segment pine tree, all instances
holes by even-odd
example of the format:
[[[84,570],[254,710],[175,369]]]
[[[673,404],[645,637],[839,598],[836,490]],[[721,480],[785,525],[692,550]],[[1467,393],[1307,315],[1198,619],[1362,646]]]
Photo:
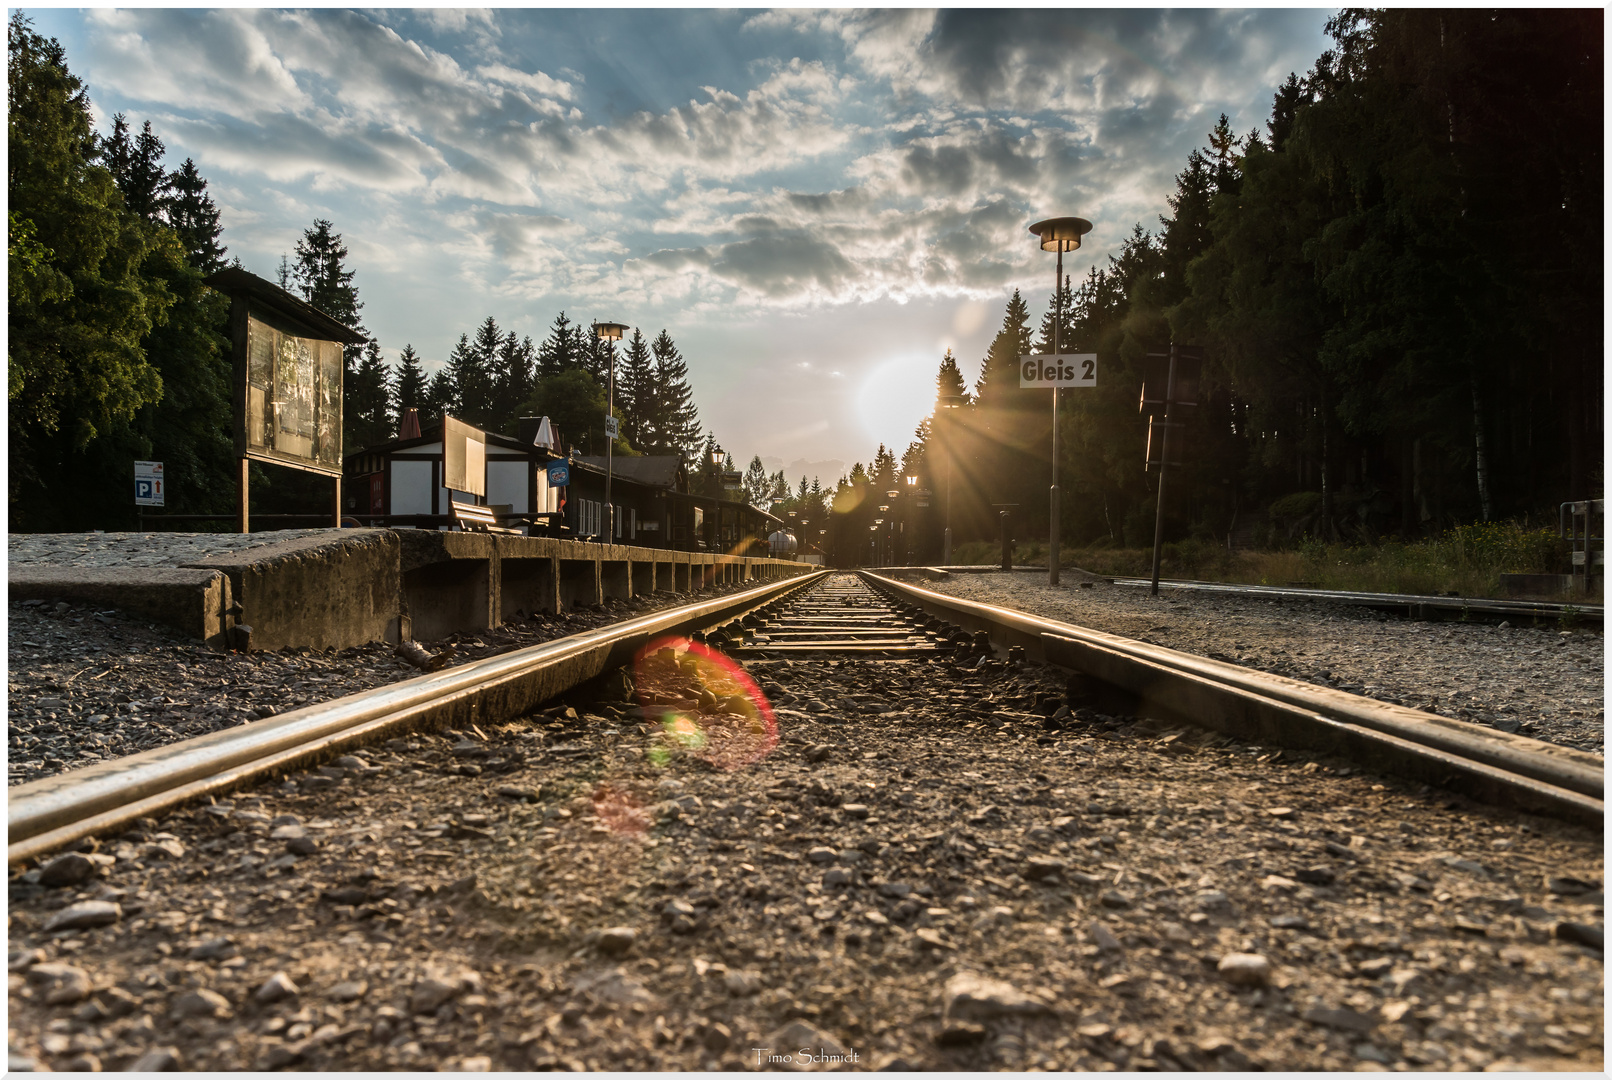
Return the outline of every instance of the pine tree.
[[[170,181],[161,164],[166,148],[153,132],[149,121],[144,122],[140,135],[131,139],[125,114],[119,113],[113,117],[113,132],[101,145],[99,159],[112,175],[124,199],[124,208],[150,222],[161,220]]]
[[[166,220],[176,232],[189,255],[190,262],[205,276],[225,267],[226,248],[219,243],[222,227],[219,212],[207,192],[207,181],[200,176],[193,160],[188,157],[179,169],[169,175],[168,184],[171,193],[166,204]]]
[[[768,475],[760,456],[756,455],[752,459],[746,471],[744,479],[744,487],[747,502],[754,506],[766,508],[770,486]]]
[[[474,399],[467,400],[465,394],[466,386],[470,386],[473,395],[479,377],[477,356],[467,334],[462,334],[441,371],[452,388],[451,406],[449,410],[455,418],[469,421],[469,414],[474,405]]]
[[[457,403],[453,379],[446,367],[438,370],[431,378],[425,393],[424,406],[421,411],[422,426],[440,422],[445,415],[457,413]]]
[[[538,348],[538,377],[546,377],[558,374],[578,364],[581,358],[577,348],[578,340],[575,327],[562,310],[552,323],[550,335]]]
[[[517,428],[521,404],[526,401],[532,392],[535,350],[530,337],[520,338],[511,330],[504,338],[499,347],[495,371],[495,386],[491,429],[512,435]]]
[[[353,282],[357,272],[347,268],[348,249],[342,242],[341,234],[332,232],[332,222],[317,218],[313,226],[306,230],[296,246],[297,261],[289,268],[289,276],[304,300],[355,332],[364,333],[359,313],[363,307]],[[346,346],[356,356],[363,350],[361,345]]]
[[[1030,352],[1031,340],[1028,308],[1019,291],[1015,289],[1008,302],[1002,326],[988,350],[975,391],[975,402],[988,408],[1005,402],[1019,390],[1018,356]]]
[[[420,357],[410,344],[405,344],[400,354],[397,374],[392,383],[394,399],[394,415],[400,419],[408,408],[413,408],[421,412],[425,411],[427,396],[427,381],[424,375]]]
[[[448,363],[454,379],[461,419],[484,429],[491,429],[494,416],[494,398],[497,386],[497,368],[504,335],[493,318],[489,315],[478,328],[474,337],[462,351],[458,346]]]
[[[647,453],[649,434],[653,429],[655,418],[656,394],[655,369],[648,342],[636,327],[624,348],[617,379],[617,414],[621,419],[621,433],[634,447]]]
[[[344,446],[350,451],[380,444],[390,439],[395,428],[390,406],[393,389],[390,384],[389,371],[376,342],[372,339],[365,344],[363,356],[354,373],[351,385],[344,396],[349,404],[344,414]]]
[[[643,448],[646,453],[675,454],[688,460],[698,453],[700,433],[698,414],[688,382],[686,364],[666,330],[662,329],[650,346],[655,362],[655,394],[654,423],[650,444]]]

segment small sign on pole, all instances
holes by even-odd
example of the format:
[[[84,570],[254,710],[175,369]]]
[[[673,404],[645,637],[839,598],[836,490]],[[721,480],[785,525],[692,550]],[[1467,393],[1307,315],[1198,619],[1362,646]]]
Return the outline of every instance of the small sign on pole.
[[[618,419],[615,416],[611,415],[605,418],[605,432],[607,438],[613,440],[618,437],[619,429]]]
[[[154,461],[135,461],[134,466],[135,496],[135,506],[165,507],[163,463]]]
[[[1020,365],[1021,388],[1053,388],[1096,387],[1096,353],[1084,354],[1022,354],[1018,357]]]

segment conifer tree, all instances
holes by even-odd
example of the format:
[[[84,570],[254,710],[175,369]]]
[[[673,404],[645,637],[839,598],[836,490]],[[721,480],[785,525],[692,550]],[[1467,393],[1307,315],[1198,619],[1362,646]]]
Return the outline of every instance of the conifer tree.
[[[190,262],[205,276],[224,267],[227,248],[219,243],[222,228],[219,211],[207,192],[207,181],[201,177],[193,160],[188,157],[179,168],[170,174],[167,181],[170,194],[166,204],[166,219],[178,235],[188,254]]]
[[[650,453],[647,440],[655,422],[656,386],[656,373],[648,342],[636,327],[624,348],[619,365],[617,379],[617,414],[621,419],[623,436],[637,449]]]
[[[432,423],[439,423],[446,414],[457,414],[457,404],[453,379],[447,368],[443,366],[432,376],[426,389],[424,406],[420,411],[422,426]]]
[[[649,444],[643,448],[646,453],[675,454],[688,460],[698,453],[700,428],[692,391],[688,384],[686,363],[667,332],[663,328],[651,344],[651,351],[655,361],[655,403],[653,411],[654,423]]]
[[[519,338],[514,331],[510,331],[500,344],[496,363],[492,429],[512,435],[517,427],[521,404],[531,395],[535,350],[530,337]]]
[[[471,422],[469,414],[475,403],[474,398],[467,400],[465,396],[466,385],[471,387],[474,395],[479,374],[477,357],[468,335],[462,333],[440,373],[445,376],[451,388],[452,397],[449,411],[456,418]]]
[[[576,328],[562,310],[552,324],[550,334],[538,348],[538,377],[546,377],[558,374],[580,363]]]
[[[392,383],[394,399],[394,415],[400,419],[408,408],[413,408],[422,413],[426,410],[427,382],[420,357],[410,344],[405,344],[400,354],[397,374]]]
[[[747,502],[757,507],[766,508],[770,486],[769,478],[764,465],[759,455],[754,455],[747,469],[744,478],[744,487]]]
[[[396,427],[390,407],[393,389],[390,384],[389,371],[377,344],[372,338],[364,347],[364,352],[345,395],[348,405],[344,415],[344,448],[349,452],[382,443],[390,439]]]

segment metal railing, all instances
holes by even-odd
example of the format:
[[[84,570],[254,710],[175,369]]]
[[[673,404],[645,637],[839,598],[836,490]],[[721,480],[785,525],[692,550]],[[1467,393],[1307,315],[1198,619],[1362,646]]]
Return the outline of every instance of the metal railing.
[[[1559,535],[1570,542],[1571,574],[1573,588],[1580,592],[1589,593],[1594,577],[1604,577],[1604,499],[1595,499],[1561,503],[1559,510]]]

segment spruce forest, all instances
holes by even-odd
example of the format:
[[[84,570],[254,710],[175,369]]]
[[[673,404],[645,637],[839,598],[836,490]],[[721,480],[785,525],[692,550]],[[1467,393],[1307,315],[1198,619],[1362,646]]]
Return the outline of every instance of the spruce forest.
[[[1157,230],[1137,224],[1119,252],[1062,288],[1061,351],[1098,354],[1098,387],[1063,391],[1060,424],[1063,537],[1068,544],[1151,545],[1158,471],[1143,471],[1147,418],[1138,411],[1145,353],[1173,342],[1205,349],[1200,401],[1185,427],[1185,466],[1172,472],[1165,537],[1283,547],[1304,537],[1358,543],[1436,535],[1454,525],[1514,518],[1554,527],[1560,502],[1601,496],[1603,427],[1602,60],[1599,11],[1448,10],[1343,11],[1327,25],[1335,46],[1278,89],[1266,129],[1236,134],[1223,117],[1184,164]],[[871,503],[902,473],[920,474],[935,495],[912,557],[936,559],[948,482],[955,539],[995,538],[998,506],[1012,503],[1017,538],[1047,537],[1051,434],[1050,391],[1018,388],[1017,355],[1051,351],[1053,311],[1060,306],[1051,288],[1038,326],[1016,291],[972,388],[948,352],[937,373],[938,395],[962,398],[962,408],[934,410],[898,464],[889,452],[840,484],[834,504],[842,559],[866,558]]]

